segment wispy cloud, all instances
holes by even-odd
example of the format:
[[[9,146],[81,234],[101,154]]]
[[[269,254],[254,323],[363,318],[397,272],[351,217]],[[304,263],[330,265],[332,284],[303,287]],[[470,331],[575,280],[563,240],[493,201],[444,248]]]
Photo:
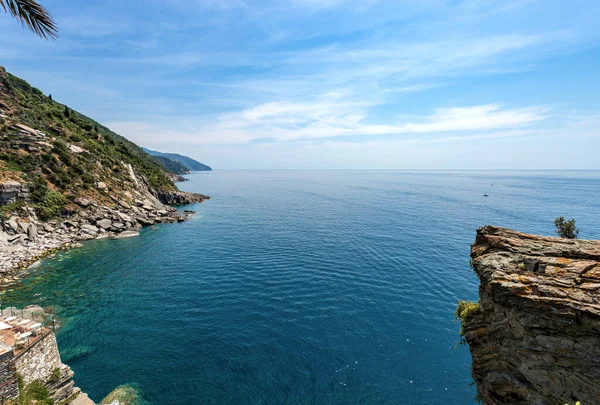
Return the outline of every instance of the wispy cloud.
[[[245,143],[262,139],[269,139],[273,141],[292,141],[339,137],[396,135],[482,131],[527,127],[546,118],[548,108],[544,106],[510,109],[502,108],[498,105],[486,105],[437,109],[432,115],[421,117],[405,117],[394,124],[380,124],[366,123],[367,119],[362,113],[362,104],[317,103],[297,104],[269,103],[237,112],[220,116],[216,123],[190,122],[171,128],[158,128],[144,123],[128,122],[114,122],[109,126],[135,139],[143,139],[149,142],[149,136],[158,139],[166,139],[170,137],[196,144],[220,144]]]

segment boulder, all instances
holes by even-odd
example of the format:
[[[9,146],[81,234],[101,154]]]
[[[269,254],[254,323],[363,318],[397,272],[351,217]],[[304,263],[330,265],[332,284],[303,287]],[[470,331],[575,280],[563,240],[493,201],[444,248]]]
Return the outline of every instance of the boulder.
[[[38,232],[37,233],[37,228],[35,224],[31,223],[30,223],[27,229],[27,235],[29,240],[32,241],[36,241]]]
[[[115,236],[114,235],[114,239],[120,239],[132,237],[139,236],[139,232],[135,231],[126,230]]]
[[[81,230],[86,233],[92,234],[94,235],[98,233],[98,228],[95,226],[86,224],[81,226]]]
[[[143,217],[137,217],[136,220],[138,223],[144,226],[148,226],[154,224],[154,220],[145,218]]]
[[[121,219],[122,220],[126,222],[133,222],[133,220],[130,216],[126,214],[121,212],[117,212],[117,214]]]
[[[20,237],[25,236],[20,234],[16,234],[14,235],[9,235],[7,239],[10,244],[13,244],[20,243],[22,238]]]
[[[8,224],[8,225],[14,232],[18,232],[19,230],[18,217],[14,216],[13,216],[9,219]]]
[[[104,218],[106,219],[102,219],[96,222],[96,225],[99,226],[104,229],[108,229],[112,226],[112,222],[110,219]]]
[[[122,200],[118,200],[118,204],[122,207],[126,209],[131,209],[131,206],[126,202]]]
[[[84,208],[86,208],[92,204],[92,202],[88,199],[82,197],[78,197],[74,199],[74,201],[75,203]]]
[[[100,181],[101,182],[97,182],[96,185],[97,189],[98,189],[102,190],[107,189],[107,185],[104,182]]]
[[[22,233],[27,233],[28,228],[29,224],[29,222],[22,221],[18,221],[21,234]]]

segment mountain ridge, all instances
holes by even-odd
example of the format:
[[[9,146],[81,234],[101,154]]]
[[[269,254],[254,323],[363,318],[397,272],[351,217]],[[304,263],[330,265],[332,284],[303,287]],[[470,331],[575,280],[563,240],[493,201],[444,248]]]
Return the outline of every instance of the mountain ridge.
[[[212,171],[211,167],[200,162],[187,156],[175,153],[160,152],[148,149],[143,147],[142,149],[151,156],[156,157],[161,157],[170,159],[178,162],[191,171]],[[183,173],[176,173],[179,174],[185,174]]]

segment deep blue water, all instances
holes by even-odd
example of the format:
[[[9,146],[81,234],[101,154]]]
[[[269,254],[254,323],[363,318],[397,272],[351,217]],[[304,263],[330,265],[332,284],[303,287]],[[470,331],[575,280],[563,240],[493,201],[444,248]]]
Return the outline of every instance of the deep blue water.
[[[75,371],[76,384],[98,401],[118,385],[131,382],[141,389],[146,400],[154,404],[474,404],[468,347],[457,347],[458,326],[453,323],[453,313],[458,299],[477,299],[478,280],[469,268],[469,246],[478,227],[493,223],[532,233],[553,234],[553,219],[560,215],[577,218],[582,238],[600,238],[598,203],[600,172],[441,172],[371,171],[225,171],[194,175],[180,188],[212,195],[211,201],[191,207],[199,212],[190,222],[146,228],[138,239],[94,241],[42,264],[19,287],[7,293],[4,303],[54,305],[66,324],[57,335],[63,358]]]

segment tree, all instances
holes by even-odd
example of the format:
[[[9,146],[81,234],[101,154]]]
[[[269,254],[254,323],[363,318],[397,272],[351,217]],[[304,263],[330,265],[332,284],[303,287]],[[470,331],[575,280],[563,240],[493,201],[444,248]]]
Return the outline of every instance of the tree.
[[[69,106],[65,106],[64,112],[64,116],[67,118],[70,118],[70,111],[68,107]]]
[[[51,94],[49,94],[49,98],[52,102],[53,99]]]
[[[556,229],[556,233],[562,238],[577,239],[580,230],[576,227],[576,223],[575,218],[567,221],[562,216],[557,218],[554,222]]]
[[[58,28],[53,19],[46,9],[35,0],[0,0],[0,8],[14,17],[24,26],[28,27],[33,32],[40,37],[47,39],[56,39],[58,36]]]

